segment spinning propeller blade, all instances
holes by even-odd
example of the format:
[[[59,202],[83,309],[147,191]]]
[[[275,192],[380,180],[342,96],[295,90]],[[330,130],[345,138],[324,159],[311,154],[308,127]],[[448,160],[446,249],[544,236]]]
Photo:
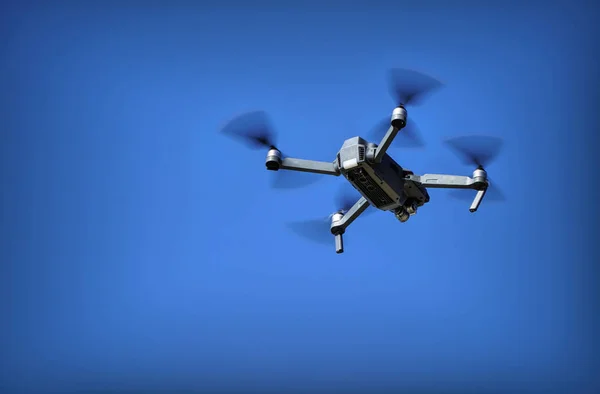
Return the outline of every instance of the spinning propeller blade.
[[[298,235],[311,241],[330,245],[333,241],[333,236],[330,230],[332,214],[325,218],[292,222],[287,224],[289,229]],[[346,213],[359,200],[360,196],[355,193],[351,193],[348,187],[342,187],[334,199],[336,208],[335,212]],[[370,207],[360,215],[367,215],[375,211]]]
[[[501,149],[503,141],[499,138],[495,137],[479,135],[473,135],[471,136],[462,136],[446,140],[445,143],[462,161],[465,165],[472,165],[484,168],[492,162],[497,156]]]
[[[394,100],[396,105],[409,106],[413,106],[421,104],[424,100],[425,96],[437,89],[441,88],[443,84],[432,77],[413,70],[398,68],[389,70],[388,82],[390,93]],[[413,148],[420,148],[425,146],[424,142],[417,126],[409,116],[406,125],[396,137],[394,142],[400,147]],[[377,123],[375,127],[369,132],[368,137],[372,142],[379,143],[383,138],[390,126],[390,117]]]
[[[444,85],[434,78],[425,74],[413,70],[397,68],[389,71],[389,85],[390,93],[395,101],[396,106],[401,104],[405,106],[411,105],[413,106],[421,104],[426,96],[435,90],[440,88]]]
[[[324,176],[317,174],[294,171],[289,171],[282,170],[278,171],[269,171],[271,180],[271,188],[284,190],[289,189],[294,189],[309,186],[321,180]]]
[[[247,145],[251,148],[256,149],[275,147],[275,134],[267,114],[263,111],[255,111],[240,115],[228,122],[222,129],[223,134],[242,140]]]
[[[470,136],[463,136],[450,139],[444,142],[461,160],[464,164],[483,169],[492,162],[498,155],[501,149],[503,143],[502,139],[495,137],[479,135],[474,135]],[[488,176],[490,183],[485,195],[484,200],[491,202],[502,202],[506,200],[505,196],[499,187],[494,184]],[[450,197],[461,200],[473,200],[473,191],[469,190],[453,190],[448,193]]]
[[[400,147],[411,148],[421,148],[425,146],[420,134],[419,130],[414,121],[409,118],[406,125],[398,134],[395,139],[394,144],[398,144]],[[374,126],[369,133],[367,138],[371,141],[378,144],[384,137],[390,126],[390,117],[383,119]]]
[[[288,228],[297,235],[313,242],[331,245],[333,236],[330,230],[331,221],[327,218],[320,219],[317,219],[287,223]]]
[[[236,139],[240,141],[252,149],[265,149],[276,148],[276,133],[266,112],[262,111],[253,111],[237,116],[226,124],[221,131],[226,136]],[[304,173],[293,171],[277,171],[270,174],[272,187],[278,189],[291,189],[303,187],[313,184],[321,179],[317,174]]]

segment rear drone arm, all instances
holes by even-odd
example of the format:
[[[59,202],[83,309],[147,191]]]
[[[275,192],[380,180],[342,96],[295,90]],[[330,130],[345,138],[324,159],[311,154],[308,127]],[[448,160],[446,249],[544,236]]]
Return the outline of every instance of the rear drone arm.
[[[412,181],[426,188],[464,189],[478,190],[470,207],[470,212],[476,212],[486,192],[488,186],[487,175],[483,169],[478,169],[473,172],[473,177],[439,174],[409,175],[404,179]]]
[[[284,158],[281,162],[279,169],[291,170],[303,172],[317,173],[319,174],[339,176],[340,172],[335,165],[334,162],[329,163],[329,162],[306,160],[302,159],[290,158]]]
[[[266,166],[268,170],[276,171],[280,169],[321,174],[327,175],[340,176],[340,171],[335,162],[328,162],[308,160],[293,158],[282,158],[279,150],[273,148],[268,151],[266,162]]]
[[[337,213],[332,216],[331,231],[335,237],[336,251],[337,254],[343,253],[343,235],[347,227],[363,213],[369,206],[368,201],[362,196],[345,214]]]

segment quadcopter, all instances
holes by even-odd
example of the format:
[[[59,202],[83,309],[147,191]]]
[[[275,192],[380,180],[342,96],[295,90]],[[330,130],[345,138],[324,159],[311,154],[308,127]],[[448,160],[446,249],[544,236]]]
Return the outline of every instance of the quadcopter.
[[[501,140],[488,136],[469,136],[457,137],[446,141],[446,145],[462,158],[464,163],[475,167],[471,176],[440,174],[428,174],[418,175],[398,164],[387,152],[393,142],[402,139],[404,146],[419,147],[423,145],[414,122],[408,120],[407,107],[418,105],[426,95],[443,86],[438,80],[419,72],[405,69],[392,69],[389,74],[389,86],[396,105],[390,116],[377,126],[370,135],[377,143],[356,136],[345,140],[333,161],[316,161],[284,156],[274,142],[274,134],[265,112],[259,111],[243,114],[230,121],[221,131],[226,135],[241,138],[256,148],[267,149],[265,168],[271,171],[283,170],[344,177],[360,195],[359,199],[340,198],[338,210],[329,216],[327,224],[327,233],[334,238],[336,254],[344,253],[343,236],[349,226],[371,206],[379,210],[391,212],[399,222],[404,223],[417,213],[419,209],[431,200],[427,189],[469,189],[475,192],[469,211],[473,213],[477,211],[491,185],[484,167],[496,156],[501,146]],[[502,199],[501,193],[495,188],[495,199]]]

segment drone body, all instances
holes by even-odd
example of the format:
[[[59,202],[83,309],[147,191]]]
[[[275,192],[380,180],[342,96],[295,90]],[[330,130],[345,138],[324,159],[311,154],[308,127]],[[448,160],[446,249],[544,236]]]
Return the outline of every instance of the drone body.
[[[266,168],[271,171],[288,170],[336,176],[342,175],[362,196],[354,202],[346,202],[343,207],[330,216],[329,232],[335,237],[336,253],[343,253],[343,235],[350,224],[371,206],[383,211],[391,211],[400,222],[406,222],[421,207],[430,201],[428,188],[471,189],[477,191],[470,207],[470,212],[476,212],[489,186],[486,172],[483,168],[483,159],[489,160],[497,153],[498,141],[489,137],[483,137],[488,149],[489,153],[483,156],[466,146],[473,138],[458,138],[448,142],[451,147],[466,158],[468,163],[476,165],[472,177],[456,175],[434,174],[417,175],[399,165],[387,152],[396,137],[407,125],[407,111],[404,104],[399,104],[392,112],[391,118],[385,122],[388,126],[387,131],[379,143],[370,142],[358,136],[346,140],[331,162],[284,157],[279,149],[274,146],[271,134],[263,118],[258,122],[250,122],[251,117],[240,117],[230,124],[228,130],[232,135],[244,136],[256,146],[267,146]],[[398,94],[406,103],[423,92],[413,86],[409,93]],[[419,77],[433,84],[421,75],[409,72],[411,77]],[[403,92],[407,90],[397,89]]]

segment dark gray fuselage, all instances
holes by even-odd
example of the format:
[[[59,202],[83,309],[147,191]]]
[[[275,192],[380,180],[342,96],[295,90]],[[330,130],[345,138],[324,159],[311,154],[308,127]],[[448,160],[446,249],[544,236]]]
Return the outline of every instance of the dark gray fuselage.
[[[392,211],[402,206],[414,205],[420,207],[429,201],[427,190],[414,182],[405,179],[406,175],[411,175],[412,171],[404,169],[387,154],[384,155],[380,163],[375,163],[374,158],[377,145],[366,141],[360,137],[354,137],[346,140],[337,155],[336,163],[342,174],[353,186],[372,206],[385,211]]]

